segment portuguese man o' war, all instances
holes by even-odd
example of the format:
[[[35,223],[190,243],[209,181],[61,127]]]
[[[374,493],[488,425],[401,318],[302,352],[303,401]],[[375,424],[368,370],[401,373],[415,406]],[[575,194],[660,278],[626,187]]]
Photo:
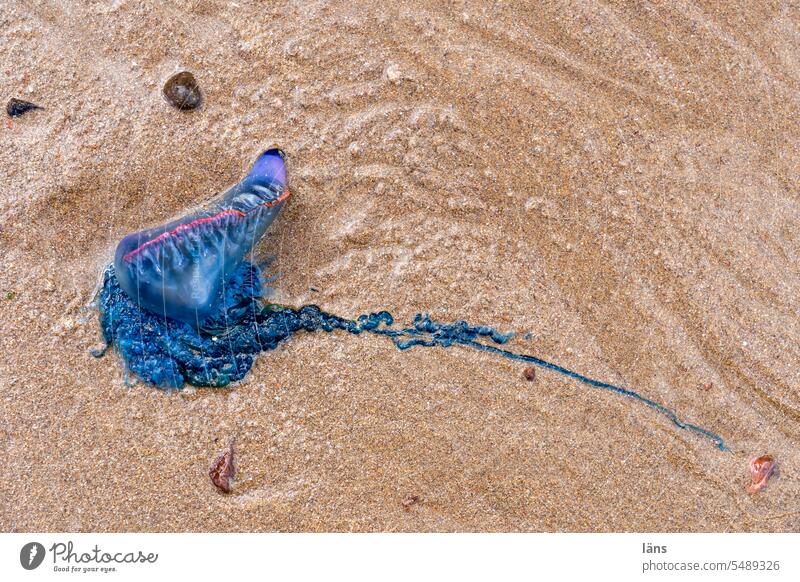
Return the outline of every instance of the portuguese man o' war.
[[[164,225],[128,235],[117,246],[114,262],[115,273],[122,289],[142,307],[159,314],[200,326],[221,299],[222,290],[226,282],[263,235],[290,195],[286,186],[286,173],[283,151],[273,147],[262,154],[246,177],[205,208]]]
[[[209,207],[168,224],[125,237],[117,248],[114,264],[107,267],[98,299],[101,327],[108,346],[115,345],[129,371],[150,384],[167,389],[181,389],[186,383],[203,387],[223,387],[244,378],[259,353],[271,350],[299,331],[342,331],[353,334],[368,334],[387,337],[401,350],[417,347],[466,347],[550,370],[594,388],[606,390],[636,400],[666,417],[677,427],[711,440],[720,450],[728,450],[722,437],[697,425],[683,421],[672,410],[632,390],[597,380],[536,357],[501,348],[514,336],[484,325],[472,325],[462,320],[449,323],[438,322],[425,314],[417,314],[410,325],[400,328],[387,310],[362,315],[353,320],[330,314],[315,305],[292,308],[267,302],[261,270],[252,263],[252,250],[281,209],[288,195],[284,154],[272,148],[260,156],[250,173]]]

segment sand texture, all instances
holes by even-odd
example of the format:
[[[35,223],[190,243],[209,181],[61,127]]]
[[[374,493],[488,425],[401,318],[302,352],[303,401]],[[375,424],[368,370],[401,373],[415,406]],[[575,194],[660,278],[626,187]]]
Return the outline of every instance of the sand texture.
[[[167,2],[30,2],[4,2],[0,22],[1,96],[28,99],[47,108],[1,124],[0,221],[0,531],[92,531],[800,531],[800,313],[800,236],[800,8],[793,2],[362,2]],[[143,384],[126,386],[119,357],[88,354],[102,340],[92,299],[117,242],[127,233],[167,221],[237,181],[262,148],[277,142],[287,151],[292,198],[262,244],[264,254],[275,254],[276,300],[291,305],[314,303],[345,317],[386,308],[404,323],[421,311],[446,321],[462,318],[532,335],[510,347],[633,389],[726,438],[731,453],[677,427],[648,407],[540,369],[533,383],[523,379],[523,365],[462,348],[398,350],[383,338],[320,333],[300,335],[259,359],[247,379],[231,389],[166,393]],[[206,99],[200,110],[178,112],[161,99],[161,86],[172,73],[192,70]],[[215,490],[208,469],[235,436],[238,478],[229,496]],[[748,459],[766,453],[774,455],[780,470],[762,493],[748,495]]]

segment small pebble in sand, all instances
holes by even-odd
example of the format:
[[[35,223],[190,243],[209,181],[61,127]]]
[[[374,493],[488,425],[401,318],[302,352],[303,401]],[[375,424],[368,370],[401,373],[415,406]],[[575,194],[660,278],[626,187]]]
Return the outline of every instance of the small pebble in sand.
[[[773,474],[777,466],[776,463],[771,455],[766,454],[757,458],[750,459],[749,466],[752,483],[747,488],[747,492],[752,494],[757,493],[765,488],[769,479]]]
[[[110,345],[104,342],[98,342],[89,349],[89,353],[94,357],[99,358],[105,355]]]
[[[163,88],[163,95],[170,104],[180,110],[191,110],[199,107],[202,102],[202,95],[195,77],[189,71],[184,71],[171,76],[166,82]]]
[[[418,497],[420,496],[408,494],[410,495],[406,495],[402,501],[402,504],[407,511],[412,505],[413,505],[419,502],[420,498]]]
[[[536,376],[536,372],[535,368],[531,366],[532,367],[527,367],[523,372],[523,377],[528,381],[534,381]]]
[[[42,107],[30,102],[14,98],[13,98],[8,101],[6,108],[7,114],[11,117],[19,117],[32,110],[43,109]]]
[[[209,472],[212,483],[221,491],[225,493],[230,493],[232,489],[232,482],[235,476],[234,451],[234,441],[232,440],[226,451],[216,459]]]
[[[702,389],[705,391],[708,391],[712,389],[713,387],[713,382],[709,381],[702,385]]]
[[[384,71],[384,78],[389,81],[393,83],[399,83],[402,78],[402,74],[400,69],[398,65],[394,64],[389,64]]]

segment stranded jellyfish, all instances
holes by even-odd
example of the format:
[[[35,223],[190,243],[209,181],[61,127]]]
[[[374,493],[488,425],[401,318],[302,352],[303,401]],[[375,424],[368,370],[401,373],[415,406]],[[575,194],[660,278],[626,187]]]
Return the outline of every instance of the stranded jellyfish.
[[[268,150],[259,157],[246,177],[205,208],[164,225],[128,235],[119,243],[115,253],[114,268],[120,287],[142,307],[167,317],[200,326],[222,299],[223,287],[258,241],[278,214],[289,194],[286,185],[286,173],[283,152],[277,148]]]
[[[377,311],[350,319],[327,313],[315,304],[292,308],[267,301],[260,268],[253,263],[254,247],[281,210],[288,196],[285,156],[280,149],[270,149],[263,153],[243,180],[219,196],[207,207],[164,225],[128,235],[118,245],[113,265],[107,267],[98,299],[101,327],[108,346],[114,345],[120,353],[128,372],[157,387],[181,389],[186,383],[198,386],[221,387],[244,378],[259,353],[271,350],[296,333],[319,331],[377,335],[392,341],[398,349],[463,347],[545,369],[589,387],[608,391],[642,404],[669,420],[676,427],[710,440],[721,450],[727,450],[722,437],[698,425],[684,421],[673,411],[634,390],[598,380],[537,357],[508,349],[504,346],[516,336],[512,333],[502,333],[487,325],[473,325],[464,320],[441,322],[421,313],[405,326],[397,325],[389,311]],[[534,378],[533,368],[526,371],[526,378]]]

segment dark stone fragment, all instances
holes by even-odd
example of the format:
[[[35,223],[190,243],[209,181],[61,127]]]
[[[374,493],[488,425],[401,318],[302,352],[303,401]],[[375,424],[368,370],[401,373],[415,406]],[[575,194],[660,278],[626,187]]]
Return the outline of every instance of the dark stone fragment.
[[[14,98],[11,98],[7,104],[6,110],[8,115],[11,117],[19,117],[32,110],[43,109],[43,107],[30,102]]]
[[[202,102],[202,95],[195,77],[189,71],[184,71],[176,74],[168,79],[163,88],[163,94],[166,100],[173,106],[181,110],[191,110],[200,106]]]

